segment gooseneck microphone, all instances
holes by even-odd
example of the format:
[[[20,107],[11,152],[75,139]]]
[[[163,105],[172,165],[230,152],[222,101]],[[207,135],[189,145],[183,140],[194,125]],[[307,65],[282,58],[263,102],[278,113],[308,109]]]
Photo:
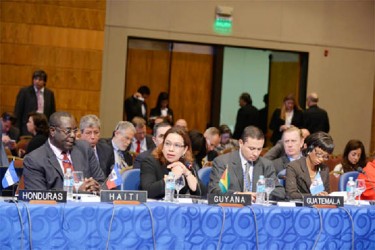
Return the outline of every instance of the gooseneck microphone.
[[[197,179],[197,187],[199,192],[199,196],[202,196],[202,192],[201,189],[198,175],[192,163],[188,161],[185,161],[184,165],[191,171],[193,172],[193,174]]]

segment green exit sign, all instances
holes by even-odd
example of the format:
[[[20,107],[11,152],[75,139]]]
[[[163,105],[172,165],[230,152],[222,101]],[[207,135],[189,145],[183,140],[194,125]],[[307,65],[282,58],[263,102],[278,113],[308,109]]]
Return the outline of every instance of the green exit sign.
[[[220,17],[215,19],[214,27],[214,31],[217,33],[226,35],[231,34],[232,30],[232,18],[224,18]]]

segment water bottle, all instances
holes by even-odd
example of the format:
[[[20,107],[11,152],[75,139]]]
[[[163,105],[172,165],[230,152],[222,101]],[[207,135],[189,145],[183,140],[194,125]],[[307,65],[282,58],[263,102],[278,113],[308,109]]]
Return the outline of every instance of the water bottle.
[[[72,168],[68,168],[67,167],[66,172],[64,175],[64,181],[63,186],[64,184],[63,190],[66,191],[67,191],[67,200],[72,200],[73,198],[73,175],[71,169]]]
[[[347,203],[350,204],[355,204],[355,191],[356,185],[354,179],[353,181],[353,177],[349,177],[349,179],[346,186],[347,198]]]
[[[256,194],[256,203],[259,204],[264,204],[265,200],[265,183],[264,176],[262,175],[260,175],[257,183]]]
[[[169,172],[169,174],[166,179],[165,184],[165,196],[164,200],[167,202],[172,202],[174,201],[175,185],[175,179],[174,174],[173,172]]]

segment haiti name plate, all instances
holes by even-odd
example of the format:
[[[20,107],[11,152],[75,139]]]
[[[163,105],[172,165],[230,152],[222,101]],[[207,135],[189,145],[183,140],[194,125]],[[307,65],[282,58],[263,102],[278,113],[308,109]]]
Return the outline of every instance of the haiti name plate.
[[[65,191],[59,191],[53,190],[55,191],[37,190],[19,190],[18,200],[27,201],[46,201],[67,202],[67,192]]]
[[[130,191],[110,190],[104,190],[100,192],[100,196],[101,202],[106,202],[123,201],[138,202],[143,203],[147,201],[147,191]]]
[[[251,199],[252,199],[251,195],[244,195],[236,194],[228,195],[222,194],[218,195],[214,194],[209,194],[208,197],[208,204],[219,204],[223,205],[224,204],[228,204],[228,206],[233,205],[240,205],[244,206],[251,205]]]
[[[305,196],[303,202],[304,200],[304,206],[310,207],[315,206],[320,207],[324,207],[324,206],[328,208],[331,207],[343,207],[344,205],[344,197],[340,196]]]

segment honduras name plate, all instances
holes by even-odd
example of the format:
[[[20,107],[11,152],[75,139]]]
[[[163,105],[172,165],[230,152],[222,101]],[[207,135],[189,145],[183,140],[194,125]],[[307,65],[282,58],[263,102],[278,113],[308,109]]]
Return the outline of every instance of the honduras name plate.
[[[245,206],[247,205],[251,205],[251,195],[244,195],[236,194],[228,195],[222,194],[218,195],[214,194],[209,194],[208,197],[208,204],[226,204],[231,205],[229,204],[237,205],[241,205]]]
[[[105,202],[124,201],[136,201],[142,203],[146,202],[147,200],[147,191],[130,191],[110,190],[104,190],[100,192],[100,196],[101,202]]]
[[[67,192],[65,191],[59,191],[53,190],[55,191],[37,190],[19,190],[18,200],[27,201],[35,200],[36,201],[40,200],[41,201],[50,201],[63,202],[67,202]]]
[[[344,205],[344,197],[340,196],[304,196],[304,206],[311,207],[313,206],[324,207],[324,206],[328,208],[331,207],[343,207]]]

